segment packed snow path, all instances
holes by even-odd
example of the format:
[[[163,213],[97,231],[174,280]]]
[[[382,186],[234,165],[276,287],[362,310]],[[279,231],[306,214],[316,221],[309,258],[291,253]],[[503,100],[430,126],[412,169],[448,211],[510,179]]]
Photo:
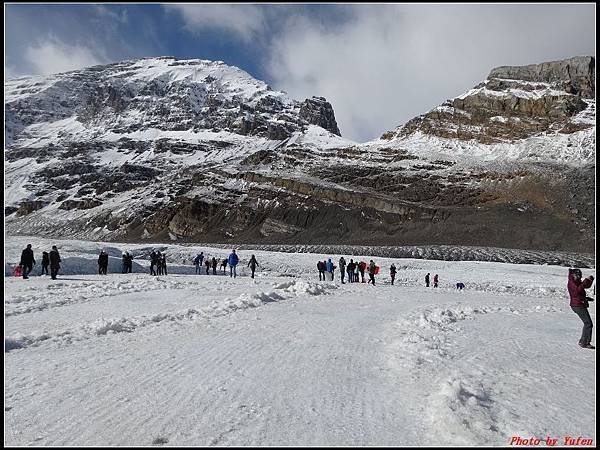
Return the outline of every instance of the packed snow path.
[[[12,445],[398,445],[470,444],[507,445],[512,438],[581,436],[595,440],[595,352],[575,346],[582,326],[562,296],[546,286],[547,296],[472,291],[401,285],[391,286],[383,275],[378,286],[334,283],[288,277],[262,276],[253,281],[247,277],[176,275],[155,278],[145,274],[65,276],[53,282],[45,277],[5,280],[5,444]],[[564,268],[521,266],[485,263],[493,271],[521,269],[554,280]],[[110,286],[117,288],[104,297],[95,291]],[[62,303],[51,297],[57,291],[62,293]],[[595,306],[590,309],[595,323]]]

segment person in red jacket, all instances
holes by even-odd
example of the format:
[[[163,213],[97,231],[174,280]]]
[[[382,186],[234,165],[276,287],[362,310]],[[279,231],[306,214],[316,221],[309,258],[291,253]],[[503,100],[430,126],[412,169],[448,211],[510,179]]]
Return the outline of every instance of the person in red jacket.
[[[590,276],[583,280],[582,279],[582,273],[580,269],[569,269],[569,277],[567,286],[570,298],[570,304],[571,308],[580,318],[584,324],[582,334],[578,344],[583,348],[587,348],[594,349],[595,347],[590,344],[593,325],[588,309],[589,304],[586,296],[585,289],[591,287],[594,277]]]

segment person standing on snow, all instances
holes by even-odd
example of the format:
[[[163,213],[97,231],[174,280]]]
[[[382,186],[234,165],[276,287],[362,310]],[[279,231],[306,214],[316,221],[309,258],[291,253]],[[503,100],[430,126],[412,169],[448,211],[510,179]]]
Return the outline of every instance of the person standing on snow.
[[[594,277],[590,276],[582,281],[582,273],[580,269],[569,269],[569,275],[567,287],[569,292],[571,309],[577,314],[584,324],[581,337],[579,341],[579,347],[592,349],[596,348],[590,343],[592,334],[593,324],[588,310],[589,304],[586,296],[585,289],[591,287]]]
[[[430,273],[426,273],[428,274],[425,277],[425,281],[426,287],[429,287],[430,283]]]
[[[211,263],[212,261],[212,271],[213,275],[216,275],[217,273],[217,267],[218,263],[216,258],[214,257],[213,256]]]
[[[26,245],[28,246],[22,251],[21,259],[19,264],[22,268],[22,275],[23,279],[28,279],[28,276],[31,271],[36,263],[34,257],[31,243]]]
[[[125,254],[126,256],[126,273],[132,273],[132,265],[133,257],[127,250]]]
[[[345,284],[344,280],[346,268],[346,262],[344,257],[342,256],[339,261],[340,272],[341,276],[341,283],[344,284]]]
[[[167,270],[166,254],[163,253],[161,258],[159,262],[161,267],[162,273],[164,275],[168,275]]]
[[[325,267],[326,271],[328,275],[328,279],[331,281],[333,281],[334,277],[334,266],[332,261],[330,257],[326,262]]]
[[[51,277],[54,280],[56,280],[57,275],[60,268],[60,264],[61,260],[57,247],[54,245],[51,250],[49,254],[50,265]]]
[[[347,271],[348,281],[349,283],[353,283],[354,281],[354,276],[355,264],[353,261],[353,259],[351,259],[350,263],[348,263],[346,270]]]
[[[239,261],[238,255],[236,253],[234,248],[226,261],[229,263],[230,269],[230,277],[236,277],[236,267]]]
[[[108,258],[108,254],[103,250],[102,249],[99,255],[98,259],[99,273],[100,275],[104,274],[105,275],[107,274]]]
[[[255,270],[257,265],[258,267],[257,259],[256,261],[255,255],[252,255],[250,260],[248,264],[248,268],[249,266],[251,270],[251,278],[254,278]]]
[[[209,275],[210,263],[210,261],[207,257],[205,261],[206,275]]]
[[[45,275],[48,275],[49,274],[48,269],[48,267],[50,263],[49,256],[48,252],[44,251],[43,250],[42,259],[42,271],[41,275],[47,274]]]
[[[370,260],[370,263],[368,269],[369,276],[369,280],[368,283],[372,283],[372,285],[375,285],[375,277],[374,277],[376,269],[376,265],[373,260]]]
[[[155,267],[157,264],[157,258],[158,256],[155,250],[154,249],[150,255],[150,274],[156,276],[157,274],[156,270],[155,272]]]
[[[198,274],[200,273],[203,262],[204,256],[202,251],[199,255],[198,254],[194,260],[194,261],[196,269],[196,274]]]
[[[435,274],[433,280],[433,287],[436,288],[438,287],[438,274]]]
[[[361,277],[361,282],[364,283],[365,283],[365,279],[364,274],[367,267],[366,262],[362,261],[359,262],[358,266]]]
[[[394,280],[396,275],[396,267],[393,262],[390,268],[391,283],[392,285],[394,284]]]
[[[325,262],[321,261],[318,261],[317,266],[317,268],[319,272],[319,278],[320,282],[321,280],[325,281],[325,266],[326,266]]]

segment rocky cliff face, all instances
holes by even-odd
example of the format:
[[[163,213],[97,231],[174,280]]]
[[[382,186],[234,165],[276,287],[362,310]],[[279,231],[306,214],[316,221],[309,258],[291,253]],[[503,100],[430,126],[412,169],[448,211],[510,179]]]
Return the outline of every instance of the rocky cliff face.
[[[595,113],[595,59],[591,57],[577,57],[566,60],[518,67],[506,66],[493,69],[487,79],[465,94],[445,102],[440,106],[410,121],[398,131],[399,135],[406,136],[418,131],[429,135],[466,141],[475,140],[484,144],[518,141],[545,132],[557,131],[567,134],[594,127],[593,117]]]
[[[586,94],[595,92],[594,77],[583,70],[586,61],[549,63],[519,68],[497,68],[481,85],[371,142],[359,145],[341,138],[331,104],[318,96],[298,103],[238,70],[219,63],[155,58],[87,69],[47,78],[9,80],[6,84],[7,134],[11,140],[5,151],[5,220],[7,232],[123,241],[164,240],[215,242],[394,245],[449,244],[589,252],[593,249],[595,220],[595,101]]]

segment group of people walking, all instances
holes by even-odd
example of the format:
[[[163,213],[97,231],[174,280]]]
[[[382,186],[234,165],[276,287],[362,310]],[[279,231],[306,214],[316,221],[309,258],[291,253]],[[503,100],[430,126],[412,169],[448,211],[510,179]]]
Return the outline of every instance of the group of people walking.
[[[365,271],[369,277],[367,283],[375,286],[375,275],[379,273],[379,268],[372,259],[368,264],[363,261],[355,262],[352,258],[348,264],[343,256],[339,259],[339,266],[341,282],[344,285],[346,277],[349,283],[360,282],[365,283]],[[318,261],[317,265],[317,269],[319,273],[319,280],[326,280],[333,281],[335,276],[335,271],[338,267],[332,261],[330,257],[327,261]],[[392,285],[397,271],[393,263],[390,270],[392,277]]]
[[[43,251],[41,264],[42,268],[42,271],[40,275],[48,275],[48,267],[50,267],[50,274],[52,279],[56,279],[60,266],[61,259],[57,248],[54,244],[50,252]],[[23,279],[28,279],[31,272],[36,263],[32,248],[32,244],[28,244],[22,252],[18,268],[20,269]]]
[[[210,268],[212,267],[212,274],[217,276],[217,267],[219,264],[219,260],[214,256],[211,258],[205,257],[203,252],[202,252],[196,256],[193,261],[195,265],[195,273],[199,275],[202,271],[203,263],[204,260],[205,274],[209,275]],[[227,266],[229,265],[230,271],[230,277],[237,278],[237,267],[240,260],[234,248],[228,257],[221,260],[220,267],[225,275]],[[251,270],[251,278],[254,278],[256,267],[259,265],[253,253],[247,265]]]

